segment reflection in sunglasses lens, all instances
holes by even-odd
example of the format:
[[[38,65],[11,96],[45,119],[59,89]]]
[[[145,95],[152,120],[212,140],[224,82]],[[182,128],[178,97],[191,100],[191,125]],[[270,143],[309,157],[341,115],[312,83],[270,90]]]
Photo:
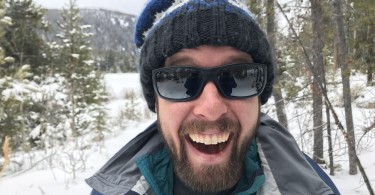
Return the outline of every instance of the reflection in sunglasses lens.
[[[240,98],[245,98],[257,95],[261,93],[265,85],[266,77],[265,65],[259,64],[235,64],[233,65],[228,65],[219,67],[211,68],[185,67],[171,67],[161,68],[153,71],[153,80],[155,89],[159,96],[173,101],[186,101],[191,100],[199,96],[203,89],[205,84],[209,81],[213,81],[218,88],[219,91],[224,97],[237,99]]]

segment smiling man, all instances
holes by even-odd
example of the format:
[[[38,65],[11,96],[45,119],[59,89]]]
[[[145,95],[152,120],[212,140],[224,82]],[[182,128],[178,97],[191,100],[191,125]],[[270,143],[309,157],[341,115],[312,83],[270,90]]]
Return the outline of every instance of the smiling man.
[[[170,81],[163,78],[154,80],[158,89],[157,105],[156,105],[159,124],[159,128],[170,151],[174,163],[176,176],[186,185],[199,192],[211,192],[229,189],[235,185],[244,171],[243,163],[245,155],[258,126],[260,105],[258,97],[250,91],[253,80],[245,77],[255,75],[246,73],[256,71],[260,74],[265,73],[261,71],[264,67],[259,64],[253,64],[251,56],[230,46],[204,46],[191,49],[183,49],[165,60],[165,68],[154,71],[157,78],[161,74],[174,74],[185,71],[191,74],[179,75],[178,79],[182,81],[186,78],[198,80],[196,86],[190,86],[196,88],[195,93],[189,96],[183,91],[177,90],[182,96],[177,98],[177,94],[171,94],[177,89],[161,84],[172,82],[177,85],[175,80]],[[234,92],[226,93],[224,88],[231,87],[227,82],[219,82],[228,77],[233,77],[236,83],[245,83],[242,90],[247,92],[245,99],[242,94]],[[196,74],[195,78],[191,78],[192,73]],[[253,92],[260,92],[262,88]],[[240,75],[246,78],[241,80]],[[185,96],[189,100],[184,100]],[[229,75],[222,74],[227,72]]]
[[[150,0],[138,20],[135,33],[135,43],[140,49],[140,60],[139,67],[143,92],[149,108],[157,114],[157,121],[125,146],[100,170],[86,181],[94,189],[92,194],[116,195],[121,194],[156,194],[160,195],[207,194],[211,195],[232,194],[338,194],[338,191],[322,170],[300,151],[293,138],[285,128],[261,112],[261,105],[266,103],[272,92],[274,62],[272,50],[266,37],[253,16],[242,3],[232,0],[179,0],[174,1],[160,0]]]

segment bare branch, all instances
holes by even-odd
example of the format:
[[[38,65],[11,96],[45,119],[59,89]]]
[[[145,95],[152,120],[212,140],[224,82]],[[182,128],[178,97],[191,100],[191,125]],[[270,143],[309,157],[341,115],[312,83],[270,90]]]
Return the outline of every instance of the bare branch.
[[[330,110],[332,114],[336,124],[342,133],[345,139],[348,144],[348,146],[351,150],[356,151],[354,143],[351,143],[351,141],[346,130],[339,119],[337,114],[330,101],[328,97],[327,92],[321,81],[320,77],[316,72],[313,67],[312,63],[306,49],[305,49],[304,45],[296,32],[289,19],[285,13],[279,2],[276,2],[279,9],[287,21],[290,28],[298,41],[298,42],[302,49],[306,59],[308,67],[312,73],[313,74],[313,78],[317,81],[319,88],[325,100],[327,106]],[[374,195],[374,193],[368,179],[367,175],[356,152],[355,151],[354,156],[355,158],[362,176],[371,195]]]

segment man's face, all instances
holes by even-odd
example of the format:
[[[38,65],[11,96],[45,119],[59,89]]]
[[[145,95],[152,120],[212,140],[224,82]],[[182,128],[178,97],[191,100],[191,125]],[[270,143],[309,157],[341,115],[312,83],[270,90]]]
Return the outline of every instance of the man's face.
[[[182,102],[174,102],[157,97],[157,110],[159,127],[165,141],[170,151],[174,165],[174,170],[176,174],[185,184],[198,191],[207,192],[213,192],[228,189],[235,185],[243,172],[243,162],[244,156],[259,123],[259,112],[260,108],[258,96],[244,99],[227,99],[221,96],[214,83],[210,81],[205,86],[200,96],[194,100]],[[183,49],[166,60],[165,66],[182,66],[213,67],[230,64],[243,63],[251,63],[252,59],[250,55],[228,46],[223,47],[205,46],[201,46],[193,49]]]

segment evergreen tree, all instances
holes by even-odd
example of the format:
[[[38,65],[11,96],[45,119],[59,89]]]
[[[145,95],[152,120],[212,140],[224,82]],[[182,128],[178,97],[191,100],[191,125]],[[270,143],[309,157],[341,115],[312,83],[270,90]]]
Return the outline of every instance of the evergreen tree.
[[[250,11],[255,15],[257,19],[259,24],[263,27],[267,26],[266,25],[265,23],[266,19],[266,12],[263,0],[246,0],[246,2]]]
[[[4,21],[5,8],[4,1],[2,0],[0,0],[0,40],[4,34]],[[4,77],[3,76],[1,73],[1,66],[5,63],[4,56],[4,50],[3,50],[0,45],[0,78]],[[6,116],[3,108],[1,98],[0,101],[0,122]],[[0,135],[0,145],[2,145],[3,141],[3,137],[4,136]],[[2,91],[0,87],[0,92]]]
[[[115,52],[111,49],[110,50],[105,53],[107,53],[105,57],[105,62],[104,60],[103,67],[102,66],[101,70],[109,72],[114,70],[110,70],[115,68],[116,58]]]
[[[10,22],[8,18],[8,21],[7,18],[4,17],[5,13],[5,5],[3,0],[0,0],[0,39],[2,38],[5,32],[4,31],[5,25],[6,25]],[[5,63],[4,58],[5,58],[4,55],[4,51],[2,47],[0,45],[0,66]]]
[[[136,60],[136,54],[133,52],[128,52],[123,55],[123,60],[124,64],[122,68],[121,67],[122,72],[135,72],[137,71],[137,67],[134,65]]]
[[[277,24],[275,18],[276,13],[275,10],[275,0],[265,0],[267,1],[259,0],[247,0],[248,8],[256,15],[257,19],[261,26],[264,26],[265,31],[267,32],[267,36],[270,42],[272,48],[275,53],[277,53]],[[288,123],[287,116],[285,110],[285,104],[282,92],[283,87],[281,83],[278,78],[283,74],[282,63],[278,63],[279,59],[275,59],[276,63],[275,71],[276,75],[275,83],[273,89],[273,96],[275,101],[275,105],[277,117],[279,122],[288,129]]]
[[[288,128],[288,121],[285,110],[285,105],[283,96],[282,91],[282,84],[279,80],[278,78],[282,75],[282,69],[277,62],[275,67],[276,77],[274,86],[273,91],[273,95],[275,102],[276,111],[278,120],[284,127]],[[275,1],[273,0],[267,0],[267,7],[266,5],[267,13],[267,25],[266,23],[267,29],[267,35],[271,45],[273,51],[276,51],[276,46],[277,42],[276,37],[276,33],[277,25],[275,21]]]
[[[375,58],[375,44],[374,40],[375,34],[375,3],[371,0],[349,0],[350,6],[348,10],[347,9],[348,15],[347,19],[348,45],[349,54],[353,59],[352,68],[359,69],[367,74],[367,85],[374,85]]]
[[[59,27],[62,29],[62,33],[57,35],[60,39],[59,53],[59,57],[56,62],[57,67],[57,71],[61,73],[65,79],[64,85],[67,93],[66,116],[69,121],[70,121],[68,126],[73,136],[78,136],[93,128],[92,123],[99,117],[103,117],[105,112],[104,110],[103,103],[106,98],[103,85],[103,75],[98,71],[92,58],[90,44],[90,38],[92,34],[89,32],[90,26],[86,25],[80,25],[79,22],[81,19],[75,0],[71,0],[67,8],[64,8],[62,14],[62,21],[58,23]],[[102,131],[106,120],[101,120],[103,124],[94,126],[98,128]]]
[[[324,62],[323,51],[324,45],[322,33],[323,33],[323,24],[322,26],[323,18],[323,11],[321,2],[318,0],[310,0],[311,8],[312,30],[313,31],[312,46],[313,51],[312,59],[313,65],[317,75],[320,77],[314,79],[311,85],[313,102],[313,116],[314,142],[314,146],[313,157],[316,162],[320,163],[324,163],[323,156],[323,100],[321,90],[323,89],[319,89],[319,83],[317,82],[325,83]]]
[[[30,150],[31,144],[37,141],[47,128],[39,128],[46,125],[44,116],[52,116],[46,106],[48,103],[43,92],[43,81],[40,75],[44,66],[47,62],[45,59],[44,52],[46,48],[44,43],[37,34],[37,30],[43,27],[43,23],[41,19],[44,11],[30,0],[1,0],[1,8],[7,8],[6,11],[1,9],[0,14],[0,42],[4,49],[5,60],[0,60],[1,64],[0,69],[0,94],[2,94],[0,101],[0,140],[9,135],[12,140],[11,145],[12,149],[23,150]],[[30,133],[33,134],[30,139]],[[50,91],[50,89],[45,90]],[[44,113],[49,112],[49,114]]]
[[[332,5],[334,12],[334,16],[335,32],[338,51],[337,62],[341,69],[341,75],[343,87],[344,106],[346,123],[347,134],[348,138],[347,142],[349,150],[349,174],[353,175],[357,174],[358,170],[357,171],[356,148],[354,126],[351,102],[352,103],[350,83],[350,78],[351,72],[348,63],[347,58],[348,52],[347,54],[346,34],[344,28],[343,15],[344,15],[342,10],[343,4],[343,0],[335,0]]]
[[[43,54],[46,48],[43,40],[38,36],[37,29],[41,30],[44,26],[42,19],[44,12],[44,10],[37,6],[35,4],[32,0],[6,0],[7,9],[6,10],[5,15],[12,18],[12,25],[5,26],[5,34],[0,40],[0,44],[3,48],[6,56],[12,57],[15,59],[14,63],[7,63],[6,68],[11,72],[16,72],[18,68],[26,64],[31,65],[32,71],[34,73],[40,73],[45,62]]]

